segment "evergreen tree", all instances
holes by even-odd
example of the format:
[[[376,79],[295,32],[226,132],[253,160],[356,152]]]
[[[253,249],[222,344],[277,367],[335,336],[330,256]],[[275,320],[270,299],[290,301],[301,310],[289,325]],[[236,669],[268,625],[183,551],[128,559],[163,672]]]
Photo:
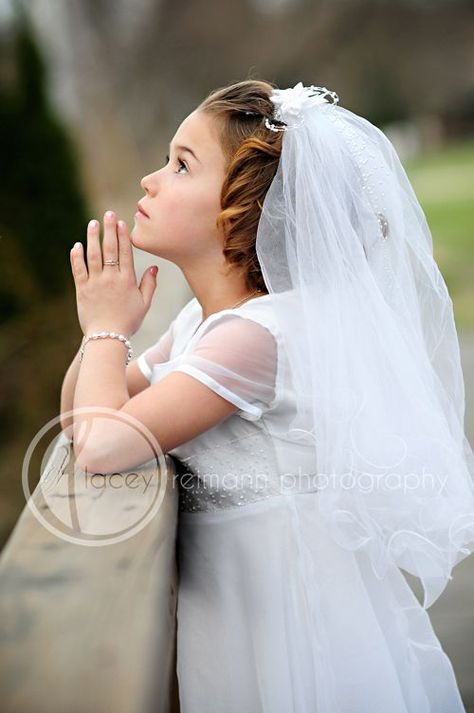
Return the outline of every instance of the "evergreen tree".
[[[80,183],[77,158],[74,146],[47,100],[45,69],[27,17],[20,7],[15,32],[10,42],[4,37],[2,41],[1,54],[11,71],[0,78],[0,150],[2,174],[0,194],[0,320],[4,322],[27,309],[30,302],[60,294],[72,284],[69,257],[69,251],[75,241],[84,238],[88,212]]]

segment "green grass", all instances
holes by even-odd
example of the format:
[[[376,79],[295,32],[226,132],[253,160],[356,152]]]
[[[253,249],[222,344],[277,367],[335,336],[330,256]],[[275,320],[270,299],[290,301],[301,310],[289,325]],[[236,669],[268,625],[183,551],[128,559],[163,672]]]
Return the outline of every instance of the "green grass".
[[[457,327],[474,330],[474,140],[451,144],[404,162],[404,166],[425,214],[433,239],[434,256],[442,273],[453,301]]]

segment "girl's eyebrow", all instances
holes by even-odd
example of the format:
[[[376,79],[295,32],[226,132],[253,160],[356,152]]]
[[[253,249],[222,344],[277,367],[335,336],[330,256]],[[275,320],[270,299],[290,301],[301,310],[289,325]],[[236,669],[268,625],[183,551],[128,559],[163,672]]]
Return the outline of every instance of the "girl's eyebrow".
[[[200,162],[196,155],[192,149],[183,145],[176,145],[176,150],[186,151],[190,153],[194,157],[196,161]],[[169,148],[171,149],[171,141],[169,144]]]

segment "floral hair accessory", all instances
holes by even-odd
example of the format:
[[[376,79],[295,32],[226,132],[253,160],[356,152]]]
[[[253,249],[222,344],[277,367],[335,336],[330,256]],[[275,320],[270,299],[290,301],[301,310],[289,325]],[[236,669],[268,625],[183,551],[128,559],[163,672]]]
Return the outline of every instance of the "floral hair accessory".
[[[265,117],[265,123],[266,127],[273,131],[285,131],[292,128],[296,128],[303,123],[303,109],[309,105],[314,106],[325,104],[337,104],[339,101],[339,96],[333,91],[329,90],[325,87],[320,87],[312,85],[308,86],[304,86],[300,80],[294,87],[285,89],[273,89],[270,98],[275,106],[273,119],[279,122],[284,122],[287,126],[278,126]],[[296,122],[292,123],[294,119]]]

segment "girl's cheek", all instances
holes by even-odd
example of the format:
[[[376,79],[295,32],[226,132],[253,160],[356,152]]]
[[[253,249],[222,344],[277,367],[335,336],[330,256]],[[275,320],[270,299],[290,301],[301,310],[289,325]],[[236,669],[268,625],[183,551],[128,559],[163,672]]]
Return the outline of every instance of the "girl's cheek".
[[[172,193],[174,194],[169,195],[166,202],[166,206],[168,210],[174,212],[178,210],[182,211],[186,209],[186,203],[183,196],[181,196],[176,192]]]

